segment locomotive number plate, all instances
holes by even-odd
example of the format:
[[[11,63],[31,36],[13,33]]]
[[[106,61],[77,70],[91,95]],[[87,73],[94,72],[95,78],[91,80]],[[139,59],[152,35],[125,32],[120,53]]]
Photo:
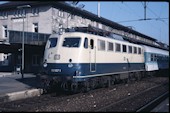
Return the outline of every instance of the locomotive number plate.
[[[51,72],[61,72],[63,70],[59,69],[51,69]]]

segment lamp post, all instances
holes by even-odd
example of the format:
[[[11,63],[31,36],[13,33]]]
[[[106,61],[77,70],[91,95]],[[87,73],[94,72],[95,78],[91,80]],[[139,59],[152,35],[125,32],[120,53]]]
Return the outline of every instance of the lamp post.
[[[32,6],[28,5],[21,5],[23,6],[18,6],[17,9],[19,9],[23,10],[22,19],[23,17],[23,30],[22,43],[22,70],[21,68],[22,80],[24,77],[24,9],[26,8],[30,8]],[[25,17],[26,15],[26,9],[25,11]]]

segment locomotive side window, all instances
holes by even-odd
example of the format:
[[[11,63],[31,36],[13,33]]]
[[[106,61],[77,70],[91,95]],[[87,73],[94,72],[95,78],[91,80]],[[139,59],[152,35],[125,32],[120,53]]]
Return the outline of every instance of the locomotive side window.
[[[70,38],[66,37],[68,38],[64,38],[63,45],[63,47],[79,47],[80,45],[80,38],[74,37],[68,37]]]
[[[134,54],[137,54],[137,47],[134,47]]]
[[[127,48],[126,45],[122,45],[123,49],[123,52],[127,52]]]
[[[94,47],[94,40],[92,38],[90,41],[90,46],[92,50]]]
[[[109,42],[108,43],[108,51],[113,51],[114,47],[113,49],[113,43]]]
[[[121,52],[121,48],[120,44],[116,43],[115,46],[116,46],[115,50],[116,48],[116,52]]]
[[[154,61],[154,54],[151,54],[151,61]]]
[[[154,60],[157,61],[157,54],[155,54],[155,56]]]
[[[98,50],[105,50],[105,41],[102,40],[98,40]]]
[[[132,53],[132,46],[128,46],[128,53]]]
[[[85,38],[84,43],[84,48],[86,48],[87,50],[88,46],[88,40],[89,39]]]
[[[138,48],[138,54],[141,54],[141,48]]]
[[[58,39],[56,38],[50,38],[47,42],[46,48],[52,48],[56,46],[57,44]]]

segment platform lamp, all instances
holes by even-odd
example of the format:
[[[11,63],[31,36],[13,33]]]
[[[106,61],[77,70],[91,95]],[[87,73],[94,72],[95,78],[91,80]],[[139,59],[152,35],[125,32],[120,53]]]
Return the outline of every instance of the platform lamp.
[[[17,9],[21,9],[22,11],[23,25],[23,30],[22,43],[22,70],[21,68],[22,80],[24,77],[24,9],[32,7],[29,5],[23,5],[21,6],[17,6]],[[25,11],[25,19],[26,17],[26,9]]]

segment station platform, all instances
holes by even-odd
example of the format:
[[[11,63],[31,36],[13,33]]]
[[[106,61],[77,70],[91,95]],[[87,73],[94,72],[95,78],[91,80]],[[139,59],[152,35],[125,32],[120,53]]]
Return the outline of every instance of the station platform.
[[[23,79],[21,74],[13,73],[6,73],[0,72],[0,103],[5,102],[6,102],[22,99],[31,97],[36,96],[40,96],[43,92],[43,91],[40,86],[40,80],[36,75],[32,74],[24,74],[24,75]]]

